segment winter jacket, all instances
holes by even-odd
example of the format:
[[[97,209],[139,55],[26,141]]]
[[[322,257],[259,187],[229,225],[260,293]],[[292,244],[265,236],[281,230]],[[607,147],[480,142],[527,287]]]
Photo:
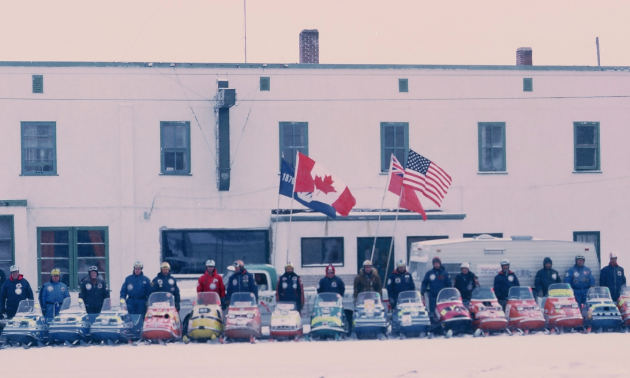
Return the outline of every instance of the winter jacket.
[[[410,273],[406,270],[401,274],[397,268],[389,275],[387,282],[387,286],[388,294],[389,301],[392,307],[395,307],[399,294],[404,291],[415,290],[415,284],[412,277]]]
[[[542,296],[547,296],[548,292],[548,288],[551,284],[556,283],[561,283],[561,279],[559,274],[556,270],[552,269],[546,269],[545,266],[548,263],[552,264],[552,260],[548,257],[543,260],[543,269],[539,270],[536,275],[535,280],[535,287],[537,292],[542,292]]]
[[[461,295],[463,300],[467,300],[470,301],[472,296],[472,292],[475,288],[480,286],[476,275],[469,270],[467,274],[460,273],[454,277],[454,288],[458,289]]]
[[[518,279],[513,271],[509,270],[507,274],[502,270],[495,276],[494,283],[494,289],[496,297],[500,301],[504,301],[508,299],[509,289],[515,286],[520,286]]]
[[[330,279],[326,274],[319,282],[317,289],[317,293],[339,293],[342,297],[345,293],[345,285],[343,281],[335,275]],[[331,268],[335,274],[335,269],[333,265],[326,266],[326,272]]]
[[[285,272],[278,280],[277,284],[276,299],[277,302],[283,301],[296,303],[296,308],[301,310],[304,302],[304,292],[301,278],[293,272]]]
[[[371,273],[367,275],[364,269],[365,268],[361,268],[358,275],[354,278],[354,294],[353,294],[355,301],[359,293],[372,291],[377,292],[382,296],[382,285],[381,280],[376,269],[372,268]]]
[[[173,294],[176,310],[179,311],[180,309],[180,292],[175,278],[171,274],[165,275],[161,272],[151,281],[151,293],[156,292],[164,292]]]
[[[566,274],[564,279],[564,283],[569,283],[574,290],[587,291],[591,287],[595,286],[595,280],[590,269],[587,266],[579,267],[575,265],[568,270]]]
[[[97,314],[101,312],[102,306],[105,299],[110,297],[109,289],[107,284],[102,278],[97,276],[96,280],[94,282],[89,276],[81,282],[80,289],[79,298],[83,299],[87,314]]]
[[[0,286],[3,285],[6,280],[6,276],[4,270],[0,269]]]
[[[235,273],[228,278],[227,295],[229,301],[233,293],[245,292],[254,293],[257,303],[258,301],[258,288],[256,284],[254,276],[252,274],[248,273],[246,269],[242,269],[237,273]]]
[[[0,289],[0,314],[6,312],[8,318],[14,317],[17,311],[20,301],[28,299],[32,300],[34,299],[33,292],[29,283],[26,279],[24,279],[21,273],[15,281],[11,275],[5,282]]]
[[[50,282],[45,283],[40,290],[39,300],[43,315],[47,318],[53,318],[58,314],[64,299],[70,297],[67,286],[61,282],[53,282],[51,276]]]
[[[222,300],[225,296],[225,288],[222,277],[218,273],[215,268],[211,276],[207,271],[198,279],[197,292],[216,292]]]
[[[438,269],[433,268],[426,273],[421,286],[421,292],[423,295],[428,291],[431,298],[437,298],[438,293],[444,288],[452,286],[450,278],[448,273],[444,267],[442,266]]]
[[[151,280],[141,272],[138,276],[134,274],[127,276],[120,290],[120,298],[126,300],[127,307],[129,314],[145,314],[146,312],[147,299],[151,292]]]
[[[605,286],[609,288],[613,301],[617,301],[619,297],[621,290],[622,285],[626,285],[626,279],[625,274],[623,268],[617,265],[610,265],[610,264],[601,270],[600,279],[600,286]]]

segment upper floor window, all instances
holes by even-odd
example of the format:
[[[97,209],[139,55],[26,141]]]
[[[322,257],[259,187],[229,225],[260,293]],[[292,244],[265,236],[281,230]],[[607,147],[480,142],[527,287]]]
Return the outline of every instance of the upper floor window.
[[[399,162],[405,167],[407,155],[409,147],[409,135],[408,128],[409,124],[406,122],[381,122],[381,172],[385,172],[388,171],[392,154],[394,154]]]
[[[270,91],[270,77],[260,77],[260,91]]]
[[[574,171],[600,170],[600,139],[599,132],[600,127],[599,123],[593,122],[574,122]]]
[[[494,122],[492,123],[478,123],[478,130],[479,156],[479,171],[506,171],[505,127],[505,123],[501,122]]]
[[[308,122],[280,122],[280,165],[282,158],[288,162],[294,167],[295,167],[297,152],[301,152],[303,154],[308,155]]]
[[[161,122],[161,170],[162,174],[175,175],[183,175],[190,174],[191,170],[190,157],[190,122]]]
[[[32,93],[43,93],[43,75],[32,75]]]
[[[22,175],[55,175],[57,172],[56,159],[56,122],[21,122],[22,148]]]
[[[533,92],[533,78],[523,78],[523,91]]]
[[[331,264],[343,266],[344,262],[344,241],[343,237],[327,237],[323,238],[301,238],[301,252],[302,267],[311,266],[324,266]]]
[[[399,92],[408,92],[408,79],[399,79]]]

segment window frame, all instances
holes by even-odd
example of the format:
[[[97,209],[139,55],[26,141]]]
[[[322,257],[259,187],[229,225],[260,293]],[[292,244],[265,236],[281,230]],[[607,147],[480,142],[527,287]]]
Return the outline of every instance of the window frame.
[[[398,81],[398,85],[399,83],[398,89],[399,93],[408,93],[409,91],[408,79],[406,78],[399,78]]]
[[[259,86],[260,84],[259,89],[261,91],[270,91],[270,77],[266,77],[262,76],[260,78]]]
[[[573,234],[573,241],[578,242],[577,237],[581,235],[587,236],[591,235],[597,237],[597,241],[598,242],[594,243],[596,250],[596,254],[599,261],[598,262],[601,266],[601,255],[600,251],[601,239],[601,232],[599,231],[574,231]]]
[[[46,282],[42,282],[41,276],[42,272],[41,267],[41,231],[68,231],[68,241],[69,251],[68,255],[69,269],[69,281],[68,289],[71,291],[79,291],[80,287],[78,277],[78,252],[77,231],[104,231],[105,257],[105,272],[106,281],[109,287],[110,277],[109,250],[109,234],[107,226],[97,226],[93,227],[37,227],[37,273],[38,287],[40,287]]]
[[[533,92],[533,78],[523,78],[523,91],[526,92]]]
[[[404,158],[400,162],[404,168],[405,167],[408,154],[409,150],[409,122],[380,122],[380,138],[381,160],[381,172],[388,172],[390,163],[391,155],[387,155],[385,152],[385,148],[392,148],[395,150],[404,148]],[[385,146],[385,134],[386,128],[392,126],[402,126],[404,130],[404,147],[389,147]],[[394,145],[396,144],[394,141]],[[395,132],[394,135],[395,138]]]
[[[573,150],[574,154],[574,171],[578,172],[591,171],[601,171],[601,166],[600,153],[601,147],[600,124],[599,122],[573,122],[573,129],[574,133],[573,138],[574,146]],[[595,159],[596,159],[595,166],[577,166],[577,152],[579,148],[596,148]],[[577,140],[577,132],[579,127],[591,127],[594,126],[596,131],[595,134],[595,138],[596,140],[594,145],[578,145]],[[585,147],[587,146],[596,146],[594,147]]]
[[[279,169],[281,169],[282,162],[283,158],[283,149],[284,151],[283,143],[284,127],[289,125],[293,127],[298,126],[304,126],[305,143],[304,150],[303,154],[309,156],[309,143],[308,122],[298,122],[280,121],[279,124]],[[302,147],[297,147],[293,146],[287,148],[291,148],[294,152]],[[293,159],[286,160],[291,164]],[[294,132],[293,135],[294,138]]]
[[[340,239],[341,241],[340,246],[341,244],[341,249],[340,253],[341,257],[341,263],[332,263],[330,264],[336,267],[343,267],[345,264],[345,238],[342,236],[333,237],[327,236],[329,237],[302,237],[300,240],[300,254],[301,266],[302,268],[319,267],[325,267],[329,265],[328,263],[314,264],[304,264],[304,241],[307,240],[319,239],[322,243],[322,248],[325,239]],[[323,247],[322,251],[323,252]]]
[[[191,138],[190,121],[160,121],[160,157],[161,175],[178,176],[190,176],[192,171],[191,150]],[[186,157],[188,162],[185,170],[179,170],[167,171],[165,165],[165,153],[171,151],[177,151],[183,148],[164,148],[165,136],[165,128],[172,125],[175,126],[185,126],[185,131],[187,135]]]
[[[21,121],[21,176],[57,176],[57,166],[56,125],[56,121]],[[25,168],[25,130],[26,126],[33,126],[36,125],[41,125],[52,126],[52,161],[53,169],[50,171],[26,171]]]
[[[9,266],[14,265],[15,265],[15,229],[14,225],[15,225],[14,215],[10,214],[2,214],[4,215],[0,215],[0,219],[4,218],[8,218],[10,223],[11,231],[11,258]],[[7,280],[11,272],[5,272],[5,273]]]
[[[32,75],[32,93],[35,94],[43,94],[44,92],[44,79],[43,75]],[[39,79],[40,83],[36,85],[36,83]],[[41,85],[41,88],[38,88],[37,85]]]
[[[506,155],[507,155],[506,150],[506,122],[478,122],[478,168],[479,172],[507,172]],[[482,129],[486,127],[495,127],[498,126],[502,128],[502,169],[483,169],[483,149],[489,148],[487,147],[482,147],[483,142],[482,137]],[[495,147],[490,146],[491,152]]]

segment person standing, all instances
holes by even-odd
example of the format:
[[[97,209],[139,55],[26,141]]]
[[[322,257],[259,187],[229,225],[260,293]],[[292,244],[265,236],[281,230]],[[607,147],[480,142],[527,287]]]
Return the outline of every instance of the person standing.
[[[285,267],[285,273],[279,278],[277,283],[276,300],[278,302],[292,302],[296,304],[296,309],[301,312],[304,302],[304,294],[302,282],[300,276],[295,273],[292,263],[288,262]]]
[[[83,300],[88,314],[100,314],[104,300],[110,297],[108,286],[102,278],[98,276],[98,269],[95,265],[88,268],[88,276],[81,282],[80,289],[79,298]]]
[[[157,275],[151,282],[151,293],[156,292],[163,292],[170,293],[174,296],[175,307],[178,312],[180,311],[180,293],[178,285],[176,280],[170,273],[170,264],[167,262],[163,262],[160,266],[161,271]]]
[[[463,262],[460,267],[461,273],[457,274],[454,279],[454,286],[460,293],[465,306],[468,308],[468,303],[470,302],[473,290],[475,288],[480,286],[477,277],[474,273],[470,271],[470,264],[466,262]]]
[[[569,283],[574,291],[575,298],[579,305],[584,305],[586,302],[587,294],[589,288],[595,286],[595,280],[590,269],[584,265],[585,263],[585,258],[582,254],[575,257],[575,265],[567,271],[564,279],[564,283]]]
[[[224,283],[222,277],[218,273],[216,269],[214,260],[207,260],[206,265],[206,271],[198,280],[197,293],[204,292],[214,292],[218,294],[220,298],[222,305],[225,301],[225,288]]]
[[[319,282],[317,289],[317,293],[338,293],[343,297],[345,293],[345,286],[344,282],[340,278],[335,275],[335,269],[333,265],[329,264],[326,268],[326,275]]]
[[[424,296],[428,291],[429,295],[429,315],[435,322],[435,310],[437,297],[441,289],[453,286],[452,285],[449,275],[445,268],[441,264],[441,259],[437,256],[432,259],[433,268],[426,273],[421,286],[421,294]]]
[[[389,276],[387,282],[387,287],[389,302],[392,308],[396,307],[398,296],[401,292],[413,290],[416,290],[415,284],[412,275],[406,270],[406,264],[404,260],[399,260],[397,263],[396,268]]]
[[[556,283],[561,283],[561,279],[559,274],[556,270],[552,269],[552,261],[550,257],[545,257],[543,261],[543,269],[538,271],[535,277],[535,286],[538,297],[546,297],[548,294],[548,288],[551,284]]]
[[[128,276],[127,276],[120,290],[120,298],[126,300],[127,309],[130,314],[138,314],[144,316],[147,310],[146,306],[148,297],[151,291],[151,280],[143,274],[143,264],[140,260],[134,263],[133,274]]]
[[[64,283],[60,282],[60,269],[56,268],[51,270],[51,280],[43,285],[40,291],[39,300],[43,316],[49,320],[54,318],[58,314],[64,299],[70,297],[68,288]]]
[[[510,265],[509,260],[505,259],[500,262],[501,267],[501,271],[495,276],[494,283],[494,288],[495,294],[499,303],[503,308],[505,310],[508,298],[510,288],[516,286],[521,286],[515,273],[509,269]]]
[[[363,262],[363,267],[359,271],[358,275],[354,278],[354,292],[353,296],[355,301],[360,293],[365,292],[378,292],[382,299],[382,283],[377,271],[373,267],[372,263],[369,259]]]
[[[7,318],[13,318],[17,312],[20,301],[28,299],[32,300],[34,299],[33,292],[29,283],[19,272],[19,268],[16,264],[10,267],[10,278],[4,282],[0,289],[0,319]]]
[[[608,265],[601,270],[600,279],[600,286],[604,286],[609,288],[613,301],[617,301],[620,295],[622,286],[626,286],[626,279],[624,269],[617,264],[617,254],[613,252],[609,256],[610,260]]]
[[[258,304],[258,288],[256,284],[254,276],[250,273],[248,273],[244,266],[244,262],[240,260],[234,261],[234,269],[235,273],[229,277],[229,282],[227,288],[227,297],[226,303],[228,306],[231,299],[232,294],[241,292],[245,292],[254,293],[256,301]]]

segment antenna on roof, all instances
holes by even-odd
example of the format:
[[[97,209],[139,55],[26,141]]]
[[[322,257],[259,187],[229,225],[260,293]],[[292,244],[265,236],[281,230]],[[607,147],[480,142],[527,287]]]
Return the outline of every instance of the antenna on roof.
[[[597,59],[598,67],[600,67],[600,54],[599,43],[599,39],[600,38],[596,37],[596,43],[597,55]]]
[[[246,28],[246,0],[244,0],[244,59],[245,61],[243,62],[247,63],[247,52],[246,33],[247,35]]]

